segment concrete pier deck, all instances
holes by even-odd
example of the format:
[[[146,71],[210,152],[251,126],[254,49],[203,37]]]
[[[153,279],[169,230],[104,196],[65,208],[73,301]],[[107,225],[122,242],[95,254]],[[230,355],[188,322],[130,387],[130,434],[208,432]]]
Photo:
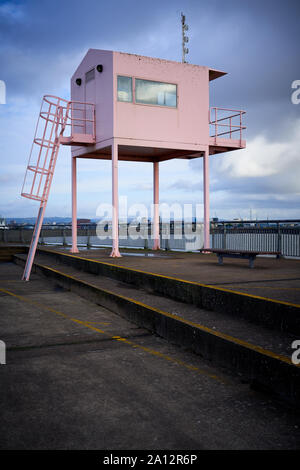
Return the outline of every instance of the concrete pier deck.
[[[122,258],[109,258],[110,249],[82,249],[76,256],[134,269],[176,278],[224,288],[239,292],[300,305],[300,260],[271,257],[257,257],[254,269],[249,269],[247,261],[240,259],[226,259],[223,265],[219,267],[216,255],[212,254],[189,253],[169,251],[155,251],[121,249]],[[46,247],[47,250],[56,251],[71,255],[70,248],[52,247]]]
[[[0,392],[1,421],[0,440],[2,449],[273,449],[298,449],[300,440],[299,415],[294,410],[264,393],[253,390],[239,378],[186,349],[172,344],[112,312],[59,286],[56,282],[34,273],[28,283],[21,281],[22,268],[12,263],[0,263],[0,324],[1,338],[7,345],[7,364],[0,366],[1,387]],[[139,263],[135,257],[124,258],[110,263]],[[156,259],[151,261],[153,270]]]

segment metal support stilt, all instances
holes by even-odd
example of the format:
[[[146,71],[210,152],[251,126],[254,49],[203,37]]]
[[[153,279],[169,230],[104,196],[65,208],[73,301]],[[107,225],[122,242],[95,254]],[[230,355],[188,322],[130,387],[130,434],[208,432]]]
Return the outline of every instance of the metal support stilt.
[[[112,251],[110,255],[112,257],[121,257],[119,250],[119,244],[118,223],[118,207],[119,203],[118,198],[118,144],[114,139],[112,147]]]
[[[204,216],[204,249],[210,249],[210,228],[209,205],[209,151],[207,148],[204,153],[203,160],[203,182]]]
[[[75,157],[73,157],[72,160],[72,242],[71,253],[77,253],[79,252],[77,244],[77,161]]]
[[[160,248],[159,224],[159,162],[157,161],[158,162],[153,162],[153,204],[154,208],[153,219],[153,233],[154,239],[153,246],[153,250],[159,250]]]
[[[28,281],[29,279],[36,250],[42,225],[44,216],[45,209],[46,205],[42,203],[41,203],[36,223],[34,230],[33,235],[26,262],[25,268],[23,274],[22,280]]]

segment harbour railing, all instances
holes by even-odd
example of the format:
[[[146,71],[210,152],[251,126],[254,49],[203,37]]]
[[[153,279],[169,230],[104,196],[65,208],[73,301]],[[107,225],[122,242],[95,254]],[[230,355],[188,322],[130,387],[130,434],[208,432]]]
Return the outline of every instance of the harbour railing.
[[[211,247],[218,249],[228,249],[258,251],[276,251],[280,252],[282,256],[295,257],[300,257],[300,220],[267,220],[242,222],[240,221],[230,221],[214,223],[211,224]]]
[[[211,222],[210,235],[210,244],[212,248],[261,251],[279,251],[283,256],[292,257],[300,257],[300,218],[291,220],[228,221]],[[171,223],[160,223],[160,230],[161,248],[167,250],[196,251],[203,248],[203,223],[183,223],[179,220]],[[152,248],[153,244],[152,232],[153,228],[151,223],[135,223],[125,224],[119,223],[120,246],[131,248]],[[96,224],[89,224],[78,226],[78,245],[84,247],[111,247],[111,223],[100,225],[101,238]],[[49,225],[43,224],[38,244],[45,245],[71,246],[72,242],[71,225]],[[33,226],[19,226],[6,229],[0,229],[0,243],[11,243],[30,244],[33,230]]]

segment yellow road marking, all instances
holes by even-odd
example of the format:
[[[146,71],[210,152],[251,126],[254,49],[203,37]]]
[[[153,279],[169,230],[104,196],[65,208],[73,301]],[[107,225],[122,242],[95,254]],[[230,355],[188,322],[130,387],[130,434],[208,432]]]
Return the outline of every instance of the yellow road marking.
[[[280,290],[295,290],[300,291],[300,288],[294,287],[296,288],[290,287],[291,288],[284,287],[280,287],[262,286],[248,286],[249,285],[241,287],[243,289],[249,289],[253,288],[258,289],[263,289]]]
[[[223,384],[229,383],[228,381],[215,375],[177,359],[169,356],[160,352],[144,346],[138,344],[125,338],[118,336],[112,336],[103,330],[102,330],[91,325],[90,322],[83,321],[73,318],[66,314],[58,310],[52,308],[40,303],[29,299],[14,293],[5,289],[0,288],[0,292],[1,291],[11,296],[16,298],[21,301],[29,303],[35,306],[54,313],[67,319],[73,322],[86,327],[90,329],[99,333],[103,334],[111,339],[122,342],[130,346],[144,351],[154,356],[167,360],[167,361],[175,364],[180,365],[189,370],[193,371],[211,378]]]
[[[259,346],[254,345],[243,340],[233,337],[229,335],[209,328],[203,325],[192,322],[174,314],[169,313],[156,308],[145,304],[137,300],[117,294],[111,291],[109,291],[87,282],[80,279],[54,269],[48,266],[39,265],[38,263],[34,263],[38,266],[43,267],[58,274],[91,287],[95,288],[101,291],[130,302],[151,310],[163,316],[169,317],[199,329],[213,335],[226,340],[253,350],[259,353],[284,362],[296,367],[300,367],[300,365],[293,364],[290,358],[274,353]]]
[[[238,291],[228,289],[207,284],[204,284],[193,281],[190,281],[160,274],[134,269],[111,263],[91,259],[60,252],[52,250],[48,250],[40,249],[41,252],[46,252],[55,253],[60,255],[78,259],[86,261],[94,262],[100,264],[112,267],[113,266],[122,269],[149,275],[168,279],[185,283],[190,284],[196,285],[202,287],[207,287],[211,289],[227,292],[233,293],[241,296],[253,298],[271,302],[273,303],[285,305],[295,307],[300,309],[300,305],[278,300],[263,297],[249,294]]]

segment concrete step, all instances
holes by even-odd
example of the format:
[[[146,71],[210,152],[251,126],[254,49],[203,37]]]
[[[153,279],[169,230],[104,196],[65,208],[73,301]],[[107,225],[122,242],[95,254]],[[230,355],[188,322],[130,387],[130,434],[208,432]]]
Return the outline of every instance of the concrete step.
[[[275,331],[220,312],[214,312],[156,294],[148,288],[137,287],[118,280],[79,270],[75,267],[58,261],[55,257],[43,253],[38,255],[35,260],[34,267],[37,273],[41,273],[66,288],[115,312],[131,321],[137,325],[161,336],[169,341],[189,349],[218,365],[225,368],[238,375],[256,387],[272,392],[284,400],[295,406],[300,407],[300,368],[291,362],[291,356],[293,352],[291,347],[293,340],[298,338],[293,334]],[[18,264],[25,265],[25,255],[17,255],[13,258]]]
[[[204,284],[168,276],[139,270],[93,259],[88,259],[79,254],[75,255],[48,249],[38,249],[39,253],[82,271],[107,277],[141,288],[154,292],[168,298],[196,306],[207,310],[225,314],[276,330],[289,332],[300,335],[300,305],[270,299],[235,291],[218,286]]]
[[[0,244],[0,262],[5,262],[12,261],[13,259],[13,255],[19,253],[24,253],[28,250],[27,249],[26,247],[18,246],[11,246],[7,245],[1,246]]]

